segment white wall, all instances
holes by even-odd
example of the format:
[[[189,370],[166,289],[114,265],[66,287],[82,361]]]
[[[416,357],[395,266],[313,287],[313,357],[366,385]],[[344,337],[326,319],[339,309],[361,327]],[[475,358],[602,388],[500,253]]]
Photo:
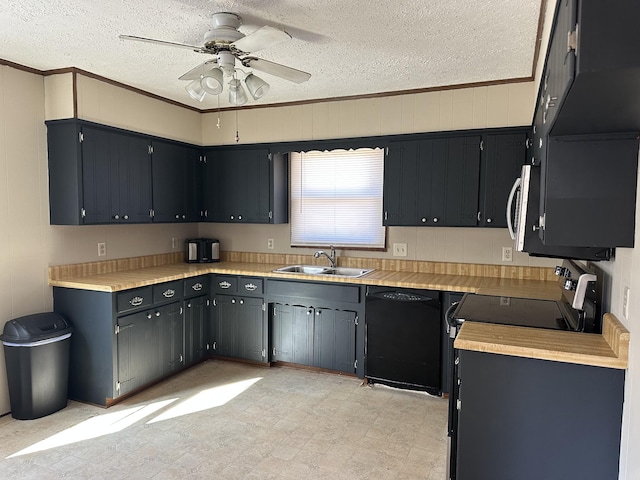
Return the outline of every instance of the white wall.
[[[598,264],[605,274],[604,309],[614,313],[631,333],[629,360],[629,365],[626,376],[620,468],[620,479],[640,479],[640,473],[640,423],[640,352],[640,344],[639,340],[640,328],[640,252],[634,248],[617,248],[615,260]],[[636,202],[636,225],[635,244],[640,245],[640,196]],[[623,314],[624,287],[630,287],[630,295],[628,313],[627,318]]]

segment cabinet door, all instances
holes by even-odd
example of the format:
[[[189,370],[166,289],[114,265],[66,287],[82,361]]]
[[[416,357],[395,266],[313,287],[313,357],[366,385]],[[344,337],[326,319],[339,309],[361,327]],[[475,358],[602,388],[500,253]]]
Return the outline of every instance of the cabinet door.
[[[111,222],[111,209],[110,200],[112,191],[116,189],[115,184],[117,178],[112,178],[110,165],[117,161],[118,152],[114,142],[113,134],[104,130],[84,126],[82,130],[83,140],[81,144],[82,152],[82,171],[84,224],[102,224]]]
[[[477,222],[480,167],[480,148],[481,136],[452,137],[421,141],[418,170],[419,187],[418,198],[420,219],[426,218],[428,222],[420,222],[435,226],[475,226]],[[420,213],[420,207],[423,203],[426,207],[427,213]]]
[[[270,200],[271,194],[271,185],[273,181],[268,149],[252,149],[244,152],[242,161],[243,171],[238,173],[244,178],[244,185],[243,200],[239,202],[241,206],[239,213],[242,217],[242,222],[253,223],[270,223],[271,220],[270,213],[272,209]]]
[[[293,325],[293,307],[289,305],[277,304],[272,304],[272,361],[293,362],[293,350],[294,346]]]
[[[181,369],[184,364],[184,319],[181,302],[174,302],[174,303],[158,308],[160,314],[160,325],[161,333],[159,346],[162,356],[162,371],[163,375]]]
[[[237,298],[231,296],[219,295],[215,297],[214,306],[214,324],[215,334],[213,355],[233,357],[237,355],[238,348],[236,344],[237,334],[237,315],[238,309],[236,308]]]
[[[356,312],[327,309],[316,309],[314,327],[314,359],[313,364],[318,367],[351,373],[355,372]]]
[[[527,480],[550,479],[566,479],[597,480],[618,478],[619,451],[625,370],[620,370],[559,362],[459,350],[459,391],[457,454],[457,479],[516,479]]]
[[[481,174],[481,197],[482,201],[479,219],[479,225],[485,227],[507,227],[505,211],[509,194],[515,179],[519,177],[522,165],[527,162],[527,132],[507,134],[490,134],[486,136]]]
[[[417,217],[416,205],[417,183],[417,165],[418,141],[403,141],[401,142],[390,142],[387,154],[384,161],[383,206],[384,215],[383,224],[387,226],[402,226],[415,225]]]
[[[199,163],[199,149],[171,142],[153,141],[152,166],[154,222],[186,222],[199,220],[199,212],[197,180],[197,171]]]
[[[313,341],[314,309],[302,306],[293,306],[292,311],[292,317],[293,351],[292,359],[293,363],[304,365],[312,365],[313,361]]]
[[[543,123],[547,129],[551,130],[558,112],[573,82],[575,73],[575,50],[568,48],[569,33],[575,28],[577,16],[577,0],[566,0],[558,3],[553,32],[550,39],[546,68],[542,80],[541,89],[543,93],[542,105],[543,109]]]
[[[249,360],[258,361],[265,361],[266,355],[264,342],[263,342],[265,323],[264,319],[265,315],[263,308],[264,303],[262,298],[240,297],[237,304],[238,312],[237,320],[238,346],[238,353],[239,357]]]
[[[242,149],[211,149],[206,152],[207,157],[204,192],[206,209],[208,214],[207,219],[215,222],[268,223],[272,221],[271,210],[271,186],[274,182],[268,149]]]
[[[184,305],[185,333],[185,364],[188,365],[199,362],[204,358],[205,350],[205,328],[207,313],[207,304],[208,300],[206,296],[201,296],[185,300]]]
[[[151,161],[149,151],[149,142],[145,137],[130,135],[118,135],[116,140],[118,147],[118,161],[111,164],[112,178],[116,179],[111,197],[111,205],[112,221],[119,223],[151,223],[152,196],[151,187]]]
[[[118,332],[116,336],[117,342],[117,365],[118,370],[116,391],[121,396],[147,383],[150,379],[149,371],[154,369],[150,367],[156,362],[152,361],[154,357],[151,347],[156,348],[158,343],[153,344],[153,327],[147,317],[148,312],[140,312],[117,319]]]

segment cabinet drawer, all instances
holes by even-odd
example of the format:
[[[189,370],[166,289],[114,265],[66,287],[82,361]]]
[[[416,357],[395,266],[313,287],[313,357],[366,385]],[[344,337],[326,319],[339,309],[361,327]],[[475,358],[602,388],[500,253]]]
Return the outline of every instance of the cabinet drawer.
[[[263,295],[263,278],[240,277],[239,282],[238,289],[238,293],[245,295]]]
[[[167,300],[176,299],[176,300],[182,298],[182,280],[178,280],[159,284],[153,286],[153,302],[154,304],[166,302]]]
[[[221,293],[237,293],[238,278],[233,276],[220,275],[214,277],[214,291]]]
[[[150,306],[152,303],[152,286],[148,286],[124,291],[117,294],[117,311],[120,313],[136,309]]]
[[[184,280],[184,297],[190,297],[200,295],[208,293],[209,287],[209,276],[205,275],[196,277],[188,278]]]

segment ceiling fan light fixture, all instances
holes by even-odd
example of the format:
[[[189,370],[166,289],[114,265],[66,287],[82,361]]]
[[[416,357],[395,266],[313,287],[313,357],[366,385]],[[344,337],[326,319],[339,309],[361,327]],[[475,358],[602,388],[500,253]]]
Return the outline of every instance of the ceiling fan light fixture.
[[[200,79],[196,79],[189,83],[185,88],[189,95],[195,100],[202,102],[206,96],[206,92],[202,87]]]
[[[247,102],[248,98],[240,80],[234,79],[229,82],[229,102],[234,105],[238,106],[243,105]]]
[[[199,81],[203,90],[207,93],[213,95],[217,95],[223,92],[223,71],[219,68],[213,68],[205,73],[201,75],[201,79]]]
[[[245,83],[250,93],[254,100],[258,100],[259,99],[268,93],[270,87],[269,84],[259,77],[255,76],[254,74],[250,73],[245,78]]]

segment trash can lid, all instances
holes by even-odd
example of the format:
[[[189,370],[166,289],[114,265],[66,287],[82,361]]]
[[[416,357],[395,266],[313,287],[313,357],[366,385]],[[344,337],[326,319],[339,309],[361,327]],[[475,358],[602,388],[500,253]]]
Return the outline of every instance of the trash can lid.
[[[0,337],[0,341],[15,343],[30,343],[36,341],[44,340],[64,335],[71,332],[72,328],[68,322],[61,316],[54,312],[48,312],[46,313],[34,314],[21,317],[8,321],[4,327],[3,333]]]

